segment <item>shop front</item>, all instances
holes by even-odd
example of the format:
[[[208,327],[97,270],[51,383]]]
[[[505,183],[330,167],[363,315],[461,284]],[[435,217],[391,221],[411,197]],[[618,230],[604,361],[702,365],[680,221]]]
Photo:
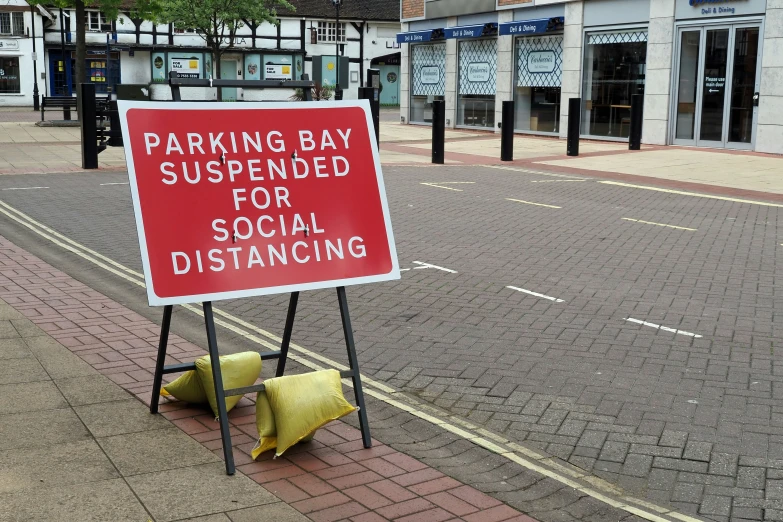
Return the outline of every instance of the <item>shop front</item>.
[[[707,3],[680,1],[676,8],[677,21],[676,25],[675,60],[673,71],[671,133],[673,144],[741,149],[753,149],[755,142],[761,70],[761,50],[766,2],[762,0],[747,0],[740,2],[726,2],[717,7]]]
[[[511,35],[515,36],[514,52],[514,104],[515,110],[514,129],[518,132],[557,135],[559,127],[561,95],[563,45],[562,32],[564,17],[517,21],[500,24],[500,36]],[[558,31],[562,34],[546,34]]]
[[[463,127],[477,127],[489,129],[495,129],[495,104],[497,81],[497,23],[488,23],[480,25],[453,27],[445,29],[446,38],[459,38],[457,57],[457,114],[456,125]]]
[[[410,113],[410,121],[416,123],[432,123],[432,105],[434,101],[444,101],[445,90],[446,43],[441,43],[412,45],[410,50],[411,62],[410,80],[411,84]]]
[[[87,49],[84,67],[87,82],[95,85],[96,94],[106,94],[121,82],[121,53],[117,51],[111,51],[107,54],[106,49]],[[48,52],[49,56],[49,91],[51,96],[76,96],[76,54],[75,50],[66,50],[64,60],[61,49],[50,48]]]
[[[605,31],[587,31],[585,37],[583,70],[582,101],[583,105],[582,128],[582,135],[614,139],[628,139],[630,131],[630,112],[632,95],[644,95],[647,49],[647,28],[630,28]]]

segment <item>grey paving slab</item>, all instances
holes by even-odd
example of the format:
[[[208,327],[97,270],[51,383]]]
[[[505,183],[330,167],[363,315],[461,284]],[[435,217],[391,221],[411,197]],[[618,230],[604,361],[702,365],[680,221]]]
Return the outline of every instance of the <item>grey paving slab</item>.
[[[122,479],[116,479],[83,484],[37,489],[33,499],[28,491],[0,494],[0,522],[41,522],[64,521],[95,522],[144,522],[150,519],[148,514]]]
[[[0,385],[24,383],[39,381],[49,380],[49,376],[33,355],[29,353],[29,357],[9,359],[0,364]]]
[[[31,382],[0,385],[0,415],[22,412],[32,412],[40,410],[49,410],[67,407],[67,403],[53,382],[49,381]]]
[[[26,318],[23,317],[19,318],[11,319],[11,323],[20,336],[24,338],[28,337],[33,336],[41,335],[43,333],[41,329],[31,321]]]
[[[256,522],[263,521],[288,522],[308,522],[310,519],[285,503],[277,502],[278,503],[268,504],[261,506],[234,511],[226,513],[232,522]]]
[[[201,516],[277,502],[277,498],[244,475],[227,476],[222,461],[209,464],[128,477],[128,483],[153,516],[157,522],[167,522],[189,517]],[[171,491],[177,491],[178,495],[172,495]]]
[[[0,360],[24,358],[34,358],[32,354],[24,342],[21,338],[11,338],[9,339],[3,339],[0,343]]]
[[[0,340],[12,338],[19,337],[19,335],[17,331],[14,327],[10,320],[6,320],[4,321],[0,321]]]
[[[99,481],[118,478],[120,475],[101,449],[92,439],[73,442],[63,442],[47,445],[44,450],[40,447],[28,448],[17,448],[0,452],[0,493],[4,493]],[[30,492],[31,497],[37,493]]]
[[[90,435],[76,414],[70,409],[65,408],[56,410],[26,411],[22,413],[0,415],[0,450],[10,450],[20,448],[46,448],[54,444],[90,439]]]
[[[24,315],[13,307],[9,305],[4,301],[0,299],[0,321],[4,321],[14,319],[25,319]]]
[[[63,347],[55,340],[47,335],[25,337],[25,342],[30,349],[47,372],[53,379],[57,379],[89,375],[93,375],[98,372],[77,356]]]
[[[75,407],[74,410],[90,431],[94,437],[100,438],[123,434],[171,427],[171,423],[161,416],[151,414],[140,401],[134,398],[126,400]]]
[[[55,381],[58,388],[68,402],[72,406],[79,406],[130,399],[131,395],[105,376],[98,374],[88,376],[59,379]]]
[[[225,514],[217,514],[215,515],[209,515],[201,517],[187,518],[176,522],[232,522]]]
[[[199,443],[176,427],[170,427],[97,439],[99,444],[124,476],[146,473],[220,461],[218,457],[204,447]]]

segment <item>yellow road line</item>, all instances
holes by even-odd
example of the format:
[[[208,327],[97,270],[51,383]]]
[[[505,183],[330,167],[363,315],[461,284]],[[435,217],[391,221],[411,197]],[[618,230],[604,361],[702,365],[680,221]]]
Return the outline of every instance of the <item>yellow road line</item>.
[[[623,495],[617,487],[597,477],[580,473],[556,462],[551,458],[511,441],[499,435],[402,394],[395,389],[361,374],[361,379],[367,386],[365,393],[383,402],[438,426],[460,437],[518,464],[610,505],[654,522],[669,522],[673,519],[689,522],[701,522],[700,520],[639,499]],[[142,288],[147,287],[141,278],[132,276],[138,273],[94,251],[38,222],[0,200],[0,213],[13,220],[56,245]],[[282,342],[281,338],[228,313],[214,308],[217,324],[253,342],[275,351],[280,347],[239,327],[241,326],[278,343]],[[325,368],[309,359],[314,359],[336,369],[347,369],[346,365],[341,364],[295,344],[291,342],[288,358],[313,370],[321,370]],[[578,479],[618,497],[619,501],[582,484]],[[202,310],[195,306],[186,304],[184,308],[199,316],[203,316]],[[351,388],[352,384],[348,378],[342,382]],[[301,352],[305,357],[290,352]]]
[[[461,189],[457,189],[449,187],[441,186],[439,184],[431,183],[426,183],[422,182],[420,184],[437,188],[439,188],[454,191],[464,191]]]
[[[506,198],[506,200],[525,204],[538,206],[556,209],[560,209],[563,207],[557,206],[532,202],[516,199],[508,198]]]
[[[655,191],[686,196],[706,198],[732,202],[752,204],[771,207],[783,208],[783,204],[777,204],[745,199],[690,192],[654,187],[610,181],[599,181],[599,183],[624,187]]]
[[[627,218],[623,217],[622,220],[651,225],[670,228],[681,230],[693,231],[697,231],[697,229],[666,224],[635,219],[631,218]]]

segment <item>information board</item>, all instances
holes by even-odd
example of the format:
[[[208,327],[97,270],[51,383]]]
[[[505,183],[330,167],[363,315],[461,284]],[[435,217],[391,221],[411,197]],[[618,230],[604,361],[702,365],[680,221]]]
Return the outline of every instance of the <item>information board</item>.
[[[179,103],[118,101],[130,184],[149,302],[153,305],[176,304],[315,289],[399,279],[399,268],[368,100],[277,103]]]

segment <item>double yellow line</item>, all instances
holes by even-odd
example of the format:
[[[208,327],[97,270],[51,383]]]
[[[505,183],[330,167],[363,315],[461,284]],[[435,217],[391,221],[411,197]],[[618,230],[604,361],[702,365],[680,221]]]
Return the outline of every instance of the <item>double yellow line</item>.
[[[612,506],[655,522],[669,522],[676,520],[686,522],[700,522],[700,520],[677,512],[624,494],[619,488],[599,478],[572,467],[561,464],[553,458],[520,445],[500,435],[414,399],[384,384],[362,374],[361,378],[367,395],[433,424],[455,435],[501,456],[527,469],[532,470]],[[146,288],[143,274],[129,268],[69,238],[0,200],[0,214],[30,230],[39,236],[113,274],[142,288]],[[218,308],[213,308],[216,324],[239,335],[248,340],[272,350],[278,350],[282,341],[280,337]],[[348,367],[291,342],[288,358],[310,369],[321,370],[327,367],[347,371]],[[195,306],[184,304],[184,308],[201,317],[204,313]],[[352,384],[348,378],[342,382],[351,388]]]

